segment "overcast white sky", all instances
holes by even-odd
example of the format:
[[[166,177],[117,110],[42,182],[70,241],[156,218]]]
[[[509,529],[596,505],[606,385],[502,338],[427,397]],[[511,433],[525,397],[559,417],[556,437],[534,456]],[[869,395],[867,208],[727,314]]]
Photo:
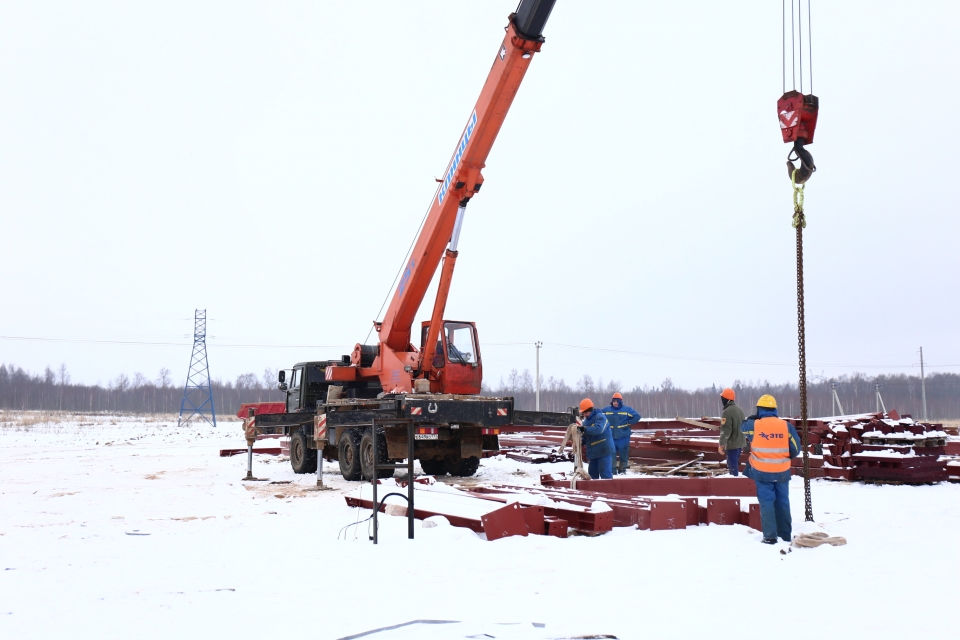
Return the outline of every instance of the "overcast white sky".
[[[488,72],[515,0],[407,2],[53,2],[5,0],[0,7],[0,360],[36,371],[65,362],[75,381],[92,383],[139,371],[152,378],[164,366],[182,383],[189,360],[193,309],[208,309],[211,373],[220,378],[344,354],[368,333]],[[469,206],[447,317],[478,321],[486,381],[495,383],[512,368],[534,368],[534,340],[543,340],[541,372],[574,383],[583,373],[632,385],[659,384],[666,376],[685,386],[796,379],[795,258],[791,198],[774,104],[781,93],[780,2],[558,1],[536,56],[486,165],[484,190]],[[822,107],[813,151],[819,170],[807,188],[807,357],[815,374],[915,372],[921,344],[932,370],[959,371],[957,250],[960,237],[957,105],[960,101],[960,3],[833,0],[813,3],[814,88]],[[183,343],[171,346],[24,341],[9,337]],[[566,348],[560,344],[636,352],[616,353]],[[317,347],[232,347],[251,344]]]

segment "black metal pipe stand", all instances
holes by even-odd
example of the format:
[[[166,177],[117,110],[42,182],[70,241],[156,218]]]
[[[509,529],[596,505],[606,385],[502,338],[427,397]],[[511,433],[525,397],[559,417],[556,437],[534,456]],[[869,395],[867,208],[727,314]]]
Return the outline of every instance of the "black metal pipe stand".
[[[372,475],[370,479],[372,484],[373,534],[372,539],[374,544],[378,544],[378,516],[380,506],[378,500],[378,470],[393,470],[406,468],[408,473],[407,482],[407,496],[394,492],[385,495],[384,500],[391,495],[403,496],[407,501],[408,539],[414,539],[414,427],[412,419],[385,419],[383,420],[374,420],[372,427]],[[377,432],[379,426],[391,426],[403,425],[407,427],[407,437],[408,447],[406,464],[390,463],[379,463],[377,459]]]

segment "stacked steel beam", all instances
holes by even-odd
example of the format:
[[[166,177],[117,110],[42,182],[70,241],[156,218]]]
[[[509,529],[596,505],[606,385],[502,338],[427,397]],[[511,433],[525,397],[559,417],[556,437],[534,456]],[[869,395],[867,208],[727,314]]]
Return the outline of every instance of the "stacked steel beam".
[[[575,489],[564,473],[541,474],[541,483],[545,488],[539,491],[560,501],[597,500],[607,503],[614,512],[614,525],[619,526],[637,525],[638,529],[677,528],[710,524],[725,525],[742,524],[757,530],[761,529],[759,505],[756,501],[756,489],[753,481],[742,477],[710,478],[622,477],[606,480],[578,480]],[[684,503],[685,508],[678,511],[675,505],[678,501]],[[686,515],[686,522],[681,526],[678,519]],[[670,526],[659,525],[665,521],[670,522]],[[527,488],[528,493],[539,490]]]
[[[744,478],[629,478],[595,481],[579,481],[577,488],[570,488],[570,481],[562,474],[542,475],[540,487],[493,484],[479,485],[463,490],[439,483],[431,476],[416,478],[415,516],[421,519],[444,515],[452,525],[465,527],[486,535],[488,540],[513,535],[542,534],[566,538],[568,530],[590,535],[600,534],[619,526],[653,531],[679,529],[706,524],[728,525],[741,524],[760,530],[760,516],[753,482]],[[348,505],[369,509],[373,507],[371,488],[363,484],[358,493],[344,496]],[[379,509],[393,515],[406,515],[406,504],[398,502],[382,504]],[[405,486],[405,479],[379,481],[388,491],[390,486]]]
[[[907,417],[894,416],[873,419],[861,426],[850,427],[855,437],[859,434],[860,446],[854,446],[852,455],[855,478],[870,481],[892,481],[908,483],[923,483],[944,481],[949,478],[945,459],[947,435],[940,424],[918,423]]]
[[[887,413],[875,413],[811,420],[809,440],[812,454],[822,454],[824,476],[837,479],[915,483],[937,482],[947,479],[946,461],[940,458],[944,454],[947,435],[939,424],[914,422],[909,416],[902,417],[894,411]]]
[[[811,477],[823,477],[848,480],[891,481],[914,483],[936,482],[956,476],[960,461],[950,457],[960,454],[960,441],[950,438],[941,424],[921,423],[892,411],[888,413],[872,413],[809,420],[809,462]],[[719,435],[716,419],[678,420],[645,420],[635,426],[631,438],[630,459],[641,466],[661,468],[665,461],[686,462],[699,458],[707,465],[722,466],[725,457],[717,452]],[[515,459],[526,461],[547,461],[551,447],[558,447],[564,431],[544,431],[539,433],[518,433],[500,437],[503,451]],[[798,457],[791,462],[794,475],[802,475],[802,458]],[[797,427],[799,419],[785,418]],[[747,465],[745,455],[741,463],[741,470]]]

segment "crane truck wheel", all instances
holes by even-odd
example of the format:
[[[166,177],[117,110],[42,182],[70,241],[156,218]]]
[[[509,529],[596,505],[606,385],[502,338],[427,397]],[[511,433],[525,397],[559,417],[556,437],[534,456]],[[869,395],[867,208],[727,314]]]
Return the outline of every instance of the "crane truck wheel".
[[[363,480],[369,480],[373,475],[374,456],[373,447],[373,440],[371,429],[365,429],[360,441],[360,457]],[[384,464],[388,462],[387,451],[386,435],[383,429],[378,429],[377,434],[377,447],[376,464]],[[394,476],[393,470],[380,470],[376,473],[378,478],[386,478]]]
[[[317,469],[317,451],[307,447],[307,439],[302,429],[298,429],[291,437],[290,446],[290,460],[293,471],[298,474],[315,473]]]
[[[424,474],[436,476],[445,476],[447,472],[447,468],[444,459],[440,458],[433,459],[420,459],[419,462]]]
[[[356,429],[346,429],[340,437],[338,445],[338,460],[341,473],[344,479],[350,481],[361,480],[361,456],[360,451],[361,441],[361,437]]]
[[[448,456],[444,461],[446,470],[451,476],[466,477],[473,476],[477,471],[479,467],[479,458],[475,456],[464,458]]]

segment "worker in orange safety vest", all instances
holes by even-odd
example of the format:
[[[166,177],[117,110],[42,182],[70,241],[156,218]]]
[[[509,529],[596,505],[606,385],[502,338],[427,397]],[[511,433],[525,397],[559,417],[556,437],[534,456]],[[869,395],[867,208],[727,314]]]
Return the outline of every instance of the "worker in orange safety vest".
[[[751,451],[744,474],[755,481],[760,508],[764,544],[776,544],[778,536],[786,542],[791,542],[792,526],[789,499],[789,485],[791,477],[791,458],[798,456],[800,451],[798,435],[794,427],[778,416],[776,401],[772,395],[764,395],[757,401],[757,414],[750,417],[740,425]]]

